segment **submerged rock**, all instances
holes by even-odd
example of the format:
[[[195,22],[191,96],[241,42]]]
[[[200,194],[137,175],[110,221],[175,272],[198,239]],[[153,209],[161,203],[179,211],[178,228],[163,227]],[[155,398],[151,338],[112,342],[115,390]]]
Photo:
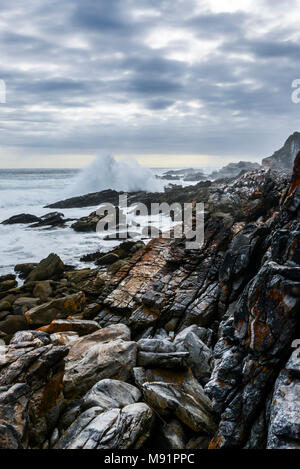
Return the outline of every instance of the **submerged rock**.
[[[28,224],[38,222],[40,221],[40,218],[30,214],[18,214],[20,215],[16,215],[2,222],[2,224],[6,225],[17,224]]]

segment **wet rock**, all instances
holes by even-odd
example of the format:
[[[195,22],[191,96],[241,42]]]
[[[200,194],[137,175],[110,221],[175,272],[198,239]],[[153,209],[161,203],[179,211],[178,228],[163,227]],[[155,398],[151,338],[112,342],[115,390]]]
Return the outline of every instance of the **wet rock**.
[[[66,369],[64,379],[64,388],[65,396],[69,399],[74,399],[80,397],[84,394],[96,383],[102,379],[109,378],[117,379],[126,381],[130,375],[136,363],[137,343],[130,341],[130,330],[125,326],[120,324],[115,326],[95,332],[70,344],[70,351],[66,361]]]
[[[64,271],[65,267],[58,255],[51,253],[47,258],[42,260],[29,274],[26,280],[27,282],[36,281],[41,281],[45,280],[54,279],[60,276]]]
[[[134,368],[134,374],[136,382],[142,391],[145,401],[160,414],[168,416],[173,415],[188,427],[195,431],[210,435],[214,433],[216,425],[213,419],[212,407],[209,398],[205,395],[202,387],[193,376],[191,372],[179,372],[156,369],[148,370],[141,368]]]
[[[35,328],[43,326],[49,324],[52,320],[57,319],[65,319],[70,315],[75,314],[81,312],[85,304],[86,300],[84,293],[77,293],[65,297],[53,300],[49,302],[35,307],[26,312],[25,314],[28,326]]]
[[[30,214],[18,214],[20,215],[16,215],[2,222],[2,224],[6,225],[17,224],[28,224],[38,222],[40,221],[40,218]]]
[[[37,222],[32,225],[31,224],[31,228],[35,228],[47,226],[55,227],[58,226],[62,226],[69,220],[64,218],[64,214],[57,212],[52,212],[54,213],[49,213],[41,217]]]

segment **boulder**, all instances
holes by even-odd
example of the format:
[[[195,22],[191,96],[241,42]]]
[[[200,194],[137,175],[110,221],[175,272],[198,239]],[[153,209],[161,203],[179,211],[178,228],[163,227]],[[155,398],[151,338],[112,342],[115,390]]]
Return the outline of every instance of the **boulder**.
[[[43,326],[49,324],[52,320],[57,319],[64,319],[73,314],[80,313],[85,305],[86,299],[84,293],[77,293],[75,294],[66,296],[62,298],[56,299],[44,304],[35,307],[26,312],[25,315],[27,320],[28,326],[35,328]]]
[[[36,281],[40,281],[54,279],[60,276],[65,271],[65,267],[61,259],[57,255],[52,253],[45,259],[44,259],[31,271],[26,279],[26,282]]]
[[[103,412],[101,408],[97,407],[93,407],[82,414],[73,424],[67,432],[55,446],[56,449],[129,449],[140,449],[150,436],[153,422],[153,412],[145,403],[137,403],[126,406],[121,409],[117,408]]]
[[[122,380],[126,381],[130,375],[136,363],[137,343],[130,341],[130,330],[125,326],[120,324],[95,332],[92,334],[79,339],[70,344],[70,351],[66,361],[66,369],[64,379],[64,390],[65,396],[69,399],[74,399],[80,397],[84,394],[95,384],[102,379],[109,378]]]
[[[128,405],[136,403],[141,399],[141,393],[139,389],[127,383],[118,380],[110,379],[104,379],[95,384],[92,388],[84,397],[82,401],[82,409],[86,410],[93,407],[100,407],[105,410],[116,408],[122,408]]]
[[[191,371],[185,372],[177,372],[168,370],[135,368],[134,373],[135,379],[137,384],[143,392],[144,399],[149,406],[157,411],[161,416],[175,416],[183,423],[192,430],[209,435],[213,434],[216,428],[216,423],[214,422],[211,401],[205,394],[202,387],[194,377]]]

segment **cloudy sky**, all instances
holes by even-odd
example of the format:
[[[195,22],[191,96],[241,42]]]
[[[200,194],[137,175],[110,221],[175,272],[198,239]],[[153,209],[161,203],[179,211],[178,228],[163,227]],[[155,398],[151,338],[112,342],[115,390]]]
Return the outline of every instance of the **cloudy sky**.
[[[218,165],[240,159],[256,161],[273,153],[293,131],[300,130],[300,106],[291,102],[291,82],[300,77],[300,0],[173,0],[25,0],[0,0],[0,79],[5,80],[7,91],[7,104],[0,104],[0,167],[74,167],[87,165],[97,154],[112,154],[119,157],[132,155],[145,165],[156,166]]]

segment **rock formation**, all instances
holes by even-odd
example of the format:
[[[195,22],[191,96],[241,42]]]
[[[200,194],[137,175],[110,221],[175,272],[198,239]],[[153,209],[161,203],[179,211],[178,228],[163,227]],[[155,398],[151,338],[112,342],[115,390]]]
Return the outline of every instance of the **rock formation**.
[[[300,132],[294,132],[286,141],[283,147],[277,151],[271,156],[263,159],[261,164],[266,167],[291,170],[293,167],[294,161],[296,156],[300,150]]]
[[[199,184],[164,194],[171,203],[178,195],[179,201],[206,202],[205,241],[200,250],[186,250],[185,239],[153,239],[147,244],[126,243],[110,254],[111,262],[103,263],[102,252],[91,255],[101,265],[93,269],[70,270],[54,253],[37,265],[17,266],[27,279],[19,287],[13,274],[0,278],[0,448],[117,449],[215,449],[300,448],[299,348],[300,342],[300,152],[295,161],[293,176],[267,169],[258,169],[231,179]]]

